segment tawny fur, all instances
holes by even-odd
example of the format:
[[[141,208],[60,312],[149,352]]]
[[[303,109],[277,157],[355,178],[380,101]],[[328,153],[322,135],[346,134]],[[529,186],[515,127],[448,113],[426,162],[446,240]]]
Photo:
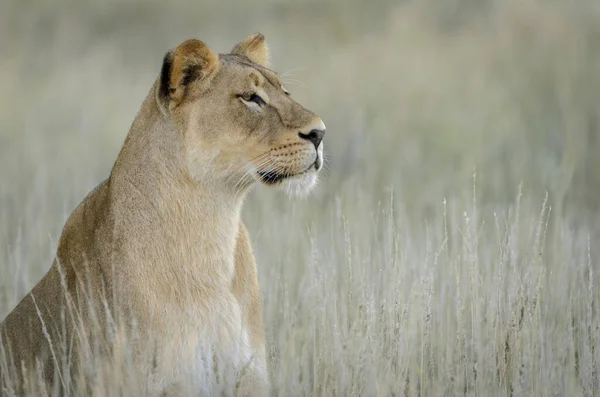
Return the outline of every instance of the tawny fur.
[[[109,178],[92,191],[72,213],[61,235],[56,259],[46,275],[0,325],[0,354],[12,360],[0,378],[0,396],[5,383],[18,395],[34,389],[37,381],[63,393],[109,395],[105,385],[93,382],[106,373],[136,387],[141,395],[219,395],[260,396],[269,394],[261,302],[256,267],[248,234],[240,215],[245,194],[256,181],[292,189],[310,190],[322,165],[322,143],[314,138],[314,131],[325,131],[321,119],[286,95],[276,74],[265,67],[267,48],[262,35],[252,35],[236,46],[232,54],[218,55],[198,39],[188,40],[167,54],[161,72],[134,121]],[[231,386],[226,386],[225,378],[232,378]],[[90,365],[104,360],[107,365]]]

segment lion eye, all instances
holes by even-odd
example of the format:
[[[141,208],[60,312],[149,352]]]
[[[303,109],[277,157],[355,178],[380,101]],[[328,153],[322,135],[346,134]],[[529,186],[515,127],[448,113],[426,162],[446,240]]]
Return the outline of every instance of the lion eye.
[[[241,97],[244,101],[249,102],[253,102],[260,106],[264,106],[266,103],[260,96],[255,93],[244,93]]]

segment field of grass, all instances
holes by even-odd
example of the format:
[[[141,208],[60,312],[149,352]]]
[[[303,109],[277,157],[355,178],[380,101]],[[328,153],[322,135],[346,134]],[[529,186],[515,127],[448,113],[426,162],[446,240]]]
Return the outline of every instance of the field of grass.
[[[320,115],[328,127],[325,143],[328,169],[314,195],[298,201],[261,187],[252,192],[243,213],[251,235],[259,268],[273,395],[282,396],[598,396],[600,392],[600,263],[600,5],[594,0],[434,0],[376,1],[256,0],[245,2],[138,1],[4,0],[0,7],[0,320],[5,316],[50,267],[64,222],[84,195],[107,176],[133,119],[159,71],[163,53],[186,37],[197,36],[222,53],[251,32],[262,31],[270,44],[272,64],[300,102]]]

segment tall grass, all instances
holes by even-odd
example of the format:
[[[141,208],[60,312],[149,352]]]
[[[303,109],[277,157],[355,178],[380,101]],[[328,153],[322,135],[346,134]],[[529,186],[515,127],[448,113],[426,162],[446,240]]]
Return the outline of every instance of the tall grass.
[[[438,0],[392,2],[259,0],[242,4],[185,2],[58,2],[54,4],[10,1],[0,4],[0,254],[0,318],[4,317],[49,268],[65,218],[88,191],[106,176],[136,112],[158,72],[163,53],[186,36],[197,36],[224,52],[245,35],[260,29],[271,43],[272,61],[294,96],[325,119],[328,169],[315,195],[295,202],[262,187],[253,192],[244,211],[257,258],[264,306],[270,373],[275,396],[525,395],[594,396],[600,392],[600,338],[598,266],[600,167],[598,123],[600,96],[600,10],[594,1]],[[119,378],[109,369],[97,378],[97,395],[134,395],[123,359]],[[6,358],[0,354],[0,371],[4,371]]]
[[[282,256],[279,264],[268,272],[264,285],[269,285],[273,300],[266,299],[268,334],[274,337],[271,361],[276,390],[282,395],[593,395],[598,389],[598,316],[597,309],[598,291],[594,283],[594,265],[590,259],[589,235],[560,226],[549,228],[549,221],[556,221],[547,202],[540,203],[537,209],[517,195],[513,204],[498,212],[484,212],[473,202],[450,201],[440,202],[435,215],[421,227],[411,224],[401,202],[391,193],[388,201],[379,204],[367,201],[352,215],[346,214],[341,202],[331,206],[331,215],[312,225],[306,242],[269,242],[286,250],[298,246],[292,255]]]

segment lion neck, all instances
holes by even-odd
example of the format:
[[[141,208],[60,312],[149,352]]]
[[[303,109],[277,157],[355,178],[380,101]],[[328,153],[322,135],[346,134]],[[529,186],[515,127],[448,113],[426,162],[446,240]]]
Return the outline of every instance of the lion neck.
[[[207,176],[200,179],[192,178],[187,171],[183,137],[169,118],[163,116],[151,92],[144,103],[134,122],[111,174],[111,186],[116,203],[115,218],[122,227],[123,236],[128,240],[127,246],[136,263],[151,263],[157,270],[157,277],[162,284],[175,285],[182,282],[211,283],[219,282],[230,283],[233,276],[233,261],[240,220],[240,215],[245,193],[235,194],[221,181]]]

